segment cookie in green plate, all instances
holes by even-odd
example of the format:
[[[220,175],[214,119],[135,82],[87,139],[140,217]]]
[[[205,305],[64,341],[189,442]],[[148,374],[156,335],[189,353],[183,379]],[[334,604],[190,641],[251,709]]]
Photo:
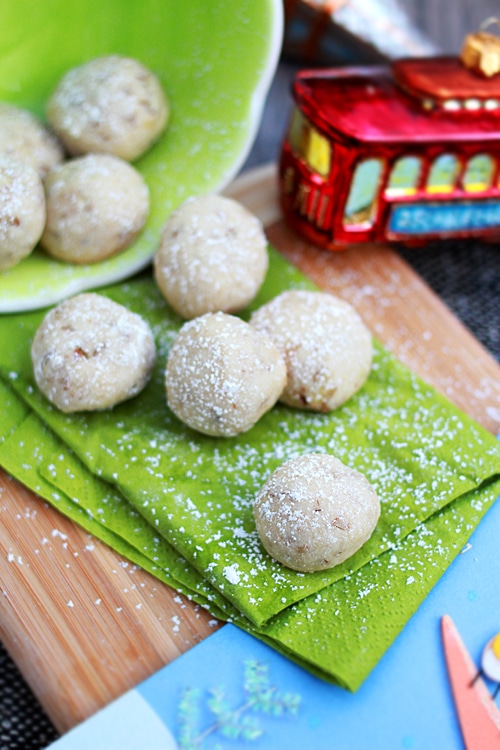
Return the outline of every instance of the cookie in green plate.
[[[84,4],[76,0],[7,0],[2,5],[2,32],[0,40],[0,100],[28,109],[44,120],[47,100],[63,73],[83,62],[102,55],[119,54],[138,59],[159,77],[169,100],[171,113],[168,127],[156,144],[134,163],[147,182],[151,197],[151,213],[142,234],[128,249],[111,258],[92,265],[75,266],[51,259],[38,247],[27,259],[0,275],[0,312],[6,313],[45,307],[86,289],[95,288],[130,277],[149,263],[157,247],[160,230],[169,213],[189,196],[222,190],[238,172],[254,140],[263,106],[281,48],[283,17],[281,0],[189,0],[181,3],[170,0],[87,0]]]

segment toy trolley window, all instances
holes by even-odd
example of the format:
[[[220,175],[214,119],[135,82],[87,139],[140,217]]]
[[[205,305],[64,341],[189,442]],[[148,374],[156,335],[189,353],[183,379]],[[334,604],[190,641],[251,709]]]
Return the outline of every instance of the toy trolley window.
[[[346,228],[358,230],[364,230],[374,225],[379,186],[383,168],[383,161],[378,158],[368,158],[358,163],[355,169],[344,211],[343,223]]]
[[[298,109],[295,109],[292,114],[290,126],[288,134],[288,140],[293,151],[307,163],[308,167],[323,177],[329,176],[331,163],[331,154],[332,148],[329,140],[325,137],[315,128],[311,124]]]
[[[411,196],[416,194],[422,168],[422,161],[420,157],[414,156],[403,156],[396,160],[392,168],[385,193],[390,198]]]
[[[457,178],[459,173],[460,165],[458,158],[453,154],[445,153],[437,157],[432,164],[430,169],[426,187],[427,193],[451,193],[455,189]]]
[[[463,178],[463,189],[467,192],[473,193],[488,190],[491,186],[494,169],[494,160],[487,154],[478,154],[470,159],[467,163]]]

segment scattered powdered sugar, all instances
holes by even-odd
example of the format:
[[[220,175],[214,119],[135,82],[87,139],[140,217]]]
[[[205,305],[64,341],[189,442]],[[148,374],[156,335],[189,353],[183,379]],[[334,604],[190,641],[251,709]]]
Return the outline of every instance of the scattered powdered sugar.
[[[499,459],[493,448],[485,448],[481,436],[460,414],[436,399],[435,393],[376,346],[371,375],[365,387],[339,410],[329,414],[312,413],[275,406],[252,431],[231,440],[207,438],[188,429],[165,407],[162,365],[156,368],[144,398],[140,397],[140,414],[117,408],[112,420],[105,415],[93,415],[91,430],[86,418],[76,420],[52,412],[48,415],[90,470],[119,489],[128,500],[130,511],[145,518],[153,534],[166,541],[245,614],[267,617],[333,582],[331,572],[306,575],[285,569],[269,558],[259,540],[252,517],[253,502],[260,488],[281,463],[305,453],[331,454],[366,475],[380,497],[383,512],[372,537],[350,567],[344,567],[339,575],[356,575],[356,568],[376,559],[383,551],[390,550],[390,574],[398,571],[419,583],[422,567],[411,571],[397,549],[400,541],[451,497],[456,497],[474,487]],[[159,325],[158,301],[151,297],[143,307],[157,335],[158,350],[167,354],[180,324],[173,316]],[[448,541],[419,531],[415,543],[422,560],[443,558]],[[114,513],[112,502],[102,499],[92,514],[106,522]],[[207,586],[206,592],[216,604],[219,593]],[[152,560],[161,550],[148,542]],[[364,583],[359,586],[365,597],[372,595]],[[13,386],[23,390],[22,378],[15,379]]]
[[[196,562],[216,586],[223,580],[238,588],[237,599],[258,608],[271,596],[282,605],[283,585],[289,593],[288,603],[310,592],[311,580],[283,574],[282,569],[273,567],[261,547],[257,533],[249,520],[256,493],[278,464],[304,453],[316,451],[333,454],[363,472],[374,486],[384,506],[383,518],[374,535],[371,555],[392,546],[423,518],[432,513],[457,485],[471,486],[467,473],[458,472],[448,462],[446,445],[454,444],[461,447],[455,465],[468,465],[468,450],[461,436],[463,425],[458,414],[443,412],[430,399],[426,387],[409,375],[414,403],[406,410],[397,399],[397,389],[389,380],[381,392],[360,391],[356,404],[347,404],[339,414],[325,415],[275,410],[266,436],[261,432],[220,447],[211,443],[209,458],[203,447],[203,442],[183,433],[179,443],[167,420],[162,436],[156,433],[156,448],[152,448],[149,437],[146,444],[135,431],[121,434],[118,445],[129,465],[143,477],[142,488],[127,483],[127,477],[120,471],[120,480],[126,484],[131,498],[138,500],[147,518],[153,503],[159,521],[158,528],[187,558]],[[395,443],[392,423],[396,418],[400,423],[399,435],[406,434],[399,447]],[[208,471],[217,477],[214,490],[202,480]],[[379,353],[374,361],[374,374],[382,370]],[[189,473],[189,487],[176,479]],[[159,493],[155,501],[147,485],[156,487]],[[398,450],[411,459],[400,463]],[[367,443],[355,439],[363,430]],[[156,469],[152,470],[151,455]]]
[[[235,562],[234,564],[224,567],[223,572],[224,577],[233,585],[239,585],[241,578],[241,572],[238,566]]]
[[[179,616],[175,615],[170,618],[173,623],[174,623],[173,632],[175,633],[179,632],[180,628],[180,620]]]

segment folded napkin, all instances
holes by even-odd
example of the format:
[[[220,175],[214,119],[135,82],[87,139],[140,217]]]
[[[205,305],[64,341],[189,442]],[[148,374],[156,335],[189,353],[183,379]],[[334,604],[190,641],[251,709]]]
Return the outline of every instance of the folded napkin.
[[[68,448],[33,414],[28,413],[22,401],[0,382],[0,398],[12,416],[17,410],[17,426],[12,419],[8,432],[4,421],[0,445],[0,464],[82,527],[161,580],[210,610],[216,617],[234,622],[323,679],[334,682],[351,690],[356,690],[376,664],[457,553],[464,545],[474,528],[500,491],[500,480],[492,481],[451,503],[390,550],[357,572],[292,606],[261,628],[257,628],[244,618],[190,567],[166,541],[156,535],[151,528],[111,486],[88,471]]]
[[[497,440],[418,379],[377,343],[373,371],[363,390],[342,408],[330,415],[309,414],[277,405],[247,434],[233,439],[206,438],[186,428],[170,413],[165,403],[163,375],[167,351],[181,323],[162,300],[149,276],[107,289],[105,293],[149,319],[157,341],[160,361],[151,382],[140,396],[105,413],[65,415],[53,408],[37,391],[32,376],[28,345],[44,313],[32,313],[0,319],[0,371],[4,385],[0,395],[8,413],[0,459],[5,468],[78,521],[82,514],[97,521],[87,529],[129,557],[224,618],[232,620],[322,676],[355,690],[464,542],[499,490],[500,452]],[[260,546],[250,510],[256,492],[275,467],[292,456],[312,450],[330,452],[367,475],[382,499],[382,516],[373,537],[352,559],[330,571],[304,575],[291,571],[272,561]],[[308,286],[302,275],[273,251],[268,279],[254,307],[291,286]],[[23,450],[35,455],[30,469],[20,469]]]
[[[7,406],[10,417],[9,429],[4,421],[0,433],[0,465],[39,496],[47,500],[62,513],[134,563],[147,570],[161,580],[204,606],[211,602],[211,612],[222,619],[238,613],[192,568],[156,532],[112,487],[86,470],[76,457],[38,417],[25,408],[24,403],[0,380],[0,403]],[[78,492],[72,496],[68,492]],[[12,419],[17,413],[17,420]]]

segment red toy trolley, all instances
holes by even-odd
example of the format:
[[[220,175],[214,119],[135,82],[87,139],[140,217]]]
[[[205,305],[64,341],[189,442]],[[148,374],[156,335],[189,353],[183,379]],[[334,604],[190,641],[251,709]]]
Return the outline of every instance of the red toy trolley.
[[[396,61],[390,68],[352,68],[303,71],[297,74],[293,86],[294,110],[282,146],[279,170],[281,204],[286,219],[297,232],[318,245],[336,250],[352,243],[394,241],[416,244],[430,238],[475,237],[500,238],[500,75],[490,77],[468,68],[457,58],[421,58]]]

